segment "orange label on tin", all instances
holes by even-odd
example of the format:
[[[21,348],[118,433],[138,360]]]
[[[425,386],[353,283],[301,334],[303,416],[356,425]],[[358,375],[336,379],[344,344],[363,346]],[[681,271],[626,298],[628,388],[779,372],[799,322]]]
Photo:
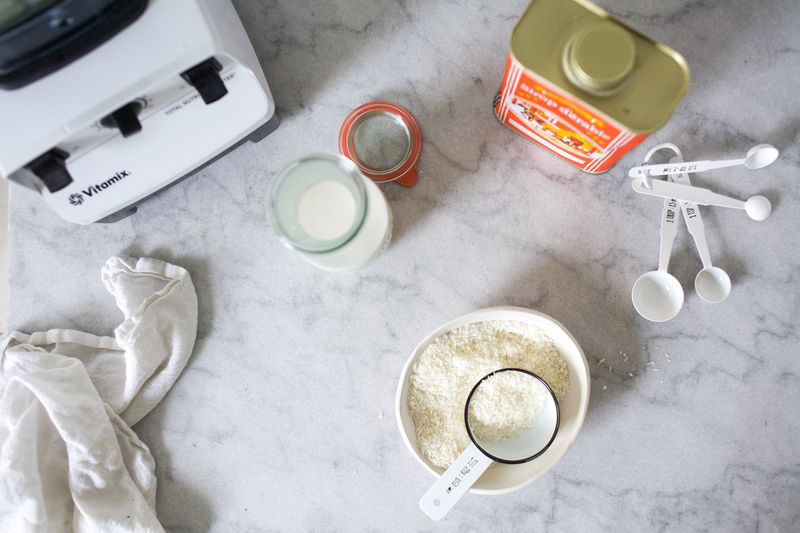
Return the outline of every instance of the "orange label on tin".
[[[573,96],[557,88],[524,68],[509,54],[505,75],[495,103],[495,112],[499,120],[511,129],[533,141],[577,167],[589,173],[600,173],[607,170],[626,153],[640,143],[647,135],[633,133],[598,111],[584,104]]]

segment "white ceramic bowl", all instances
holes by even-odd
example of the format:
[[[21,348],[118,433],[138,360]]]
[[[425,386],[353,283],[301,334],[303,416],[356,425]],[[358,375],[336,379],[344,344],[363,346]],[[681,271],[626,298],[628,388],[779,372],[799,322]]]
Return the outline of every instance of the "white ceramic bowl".
[[[560,426],[556,438],[546,452],[531,462],[516,465],[496,464],[484,474],[474,485],[470,492],[481,494],[500,494],[520,489],[548,471],[561,459],[576,439],[584,420],[590,398],[590,375],[588,365],[582,350],[575,339],[559,322],[542,313],[521,307],[494,307],[475,311],[449,321],[425,337],[412,352],[401,374],[396,397],[396,418],[403,440],[411,452],[433,476],[439,477],[444,470],[431,466],[417,449],[414,424],[408,409],[407,396],[412,370],[419,357],[433,340],[451,330],[471,323],[498,320],[513,320],[533,325],[543,330],[552,340],[566,361],[569,368],[570,388],[566,398],[560,404]]]

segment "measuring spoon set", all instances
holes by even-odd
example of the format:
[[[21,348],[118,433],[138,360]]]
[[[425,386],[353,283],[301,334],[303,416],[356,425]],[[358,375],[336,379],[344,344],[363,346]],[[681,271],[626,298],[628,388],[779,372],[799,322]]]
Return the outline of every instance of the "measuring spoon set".
[[[752,220],[763,221],[771,214],[771,204],[768,199],[760,195],[753,196],[744,201],[716,193],[708,189],[692,186],[689,173],[743,165],[749,169],[763,168],[776,160],[779,154],[776,148],[767,144],[758,145],[749,150],[745,158],[733,160],[684,162],[680,149],[672,143],[663,143],[648,151],[644,163],[648,162],[655,152],[667,148],[675,154],[669,164],[637,166],[629,171],[634,191],[641,194],[662,197],[663,201],[660,231],[660,247],[658,269],[644,274],[637,279],[632,289],[632,300],[635,308],[639,314],[650,321],[663,322],[674,318],[683,306],[684,292],[678,280],[667,272],[673,243],[677,232],[678,220],[682,214],[696,245],[703,266],[695,278],[695,291],[702,300],[709,303],[719,303],[729,296],[731,288],[731,279],[723,269],[712,264],[705,235],[704,226],[698,205],[708,205],[743,209]],[[651,179],[652,176],[668,176],[667,180]]]

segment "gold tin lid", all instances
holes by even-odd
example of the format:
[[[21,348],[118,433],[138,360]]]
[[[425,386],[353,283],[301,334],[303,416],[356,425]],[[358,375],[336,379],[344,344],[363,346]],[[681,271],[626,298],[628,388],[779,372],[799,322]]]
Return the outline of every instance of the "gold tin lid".
[[[586,91],[600,95],[609,94],[620,89],[622,83],[633,69],[636,55],[635,43],[629,33],[616,24],[605,22],[596,22],[588,25],[573,35],[564,49],[562,56],[562,66],[567,77],[571,82]]]
[[[612,18],[607,12],[585,0],[533,0],[512,33],[510,47],[512,55],[523,67],[582,100],[635,133],[647,133],[657,130],[667,121],[681,100],[688,86],[689,72],[685,61],[679,53],[631,29]]]

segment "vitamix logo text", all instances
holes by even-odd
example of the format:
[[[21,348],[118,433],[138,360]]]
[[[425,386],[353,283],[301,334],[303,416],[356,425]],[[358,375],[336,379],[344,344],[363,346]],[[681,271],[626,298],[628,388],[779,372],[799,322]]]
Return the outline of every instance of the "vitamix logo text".
[[[80,191],[80,193],[73,193],[68,198],[69,204],[76,206],[83,204],[86,199],[95,196],[115,183],[130,176],[130,172],[126,170],[122,170],[107,180],[101,183],[89,186],[88,188]]]

